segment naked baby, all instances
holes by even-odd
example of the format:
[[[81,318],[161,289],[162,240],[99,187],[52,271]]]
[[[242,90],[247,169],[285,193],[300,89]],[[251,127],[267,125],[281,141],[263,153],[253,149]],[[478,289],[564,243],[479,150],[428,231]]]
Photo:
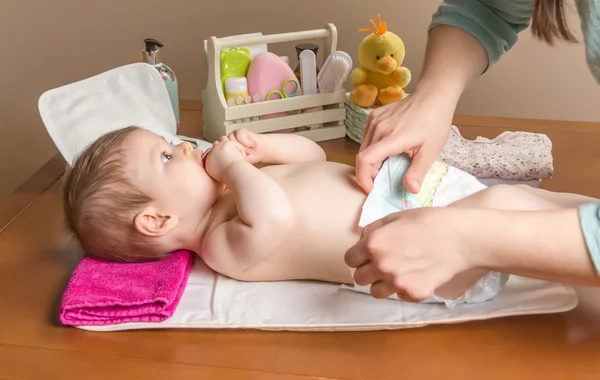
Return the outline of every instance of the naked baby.
[[[359,219],[367,196],[356,183],[353,166],[327,161],[324,151],[312,140],[291,134],[255,134],[246,130],[240,130],[215,142],[208,152],[193,149],[189,142],[174,146],[158,135],[142,128],[130,127],[103,135],[83,151],[65,175],[64,206],[68,225],[88,256],[110,261],[137,262],[161,259],[174,250],[184,249],[196,252],[209,267],[225,276],[244,281],[314,280],[353,285],[352,273],[344,261],[344,254],[360,237]],[[471,196],[462,206],[469,207],[524,209],[552,207],[543,200],[521,194],[514,198],[511,193],[527,190],[499,187],[486,189]],[[485,271],[472,271],[460,275],[434,292],[438,298],[453,299],[463,296],[479,279],[490,274]]]

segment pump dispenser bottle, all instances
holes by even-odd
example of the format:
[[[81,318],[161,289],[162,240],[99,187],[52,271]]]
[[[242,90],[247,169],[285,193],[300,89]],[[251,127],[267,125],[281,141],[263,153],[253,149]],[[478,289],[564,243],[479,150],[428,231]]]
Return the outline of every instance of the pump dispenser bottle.
[[[143,57],[143,61],[154,66],[159,72],[165,82],[173,109],[176,121],[177,132],[179,135],[180,117],[179,100],[178,83],[176,75],[170,67],[160,61],[159,52],[159,48],[163,48],[163,44],[156,40],[151,38],[144,39],[145,49],[142,53]]]

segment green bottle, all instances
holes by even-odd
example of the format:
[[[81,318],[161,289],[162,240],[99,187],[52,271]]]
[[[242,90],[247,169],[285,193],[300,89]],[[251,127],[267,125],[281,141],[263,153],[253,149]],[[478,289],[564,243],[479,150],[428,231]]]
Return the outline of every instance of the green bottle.
[[[143,52],[143,61],[154,66],[159,72],[165,83],[175,115],[177,134],[180,132],[180,117],[179,100],[178,83],[177,78],[173,70],[168,66],[160,61],[158,51],[159,53],[159,48],[163,48],[163,44],[156,40],[151,38],[144,39],[145,49]]]

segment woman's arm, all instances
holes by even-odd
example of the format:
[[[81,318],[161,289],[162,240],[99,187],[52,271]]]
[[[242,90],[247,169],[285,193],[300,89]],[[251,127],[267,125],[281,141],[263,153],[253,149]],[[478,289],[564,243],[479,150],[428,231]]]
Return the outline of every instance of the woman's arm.
[[[585,237],[581,227],[578,209],[564,209],[545,211],[510,211],[471,209],[465,211],[471,214],[469,218],[472,230],[469,254],[474,265],[479,268],[510,273],[523,276],[583,286],[600,286],[600,277],[588,250]],[[597,216],[595,230],[599,230]]]
[[[416,300],[425,299],[442,286],[460,275],[474,270],[495,271],[574,285],[600,286],[600,202],[582,204],[579,208],[562,208],[560,204],[507,185],[506,187],[492,187],[457,201],[445,207],[428,207],[393,213],[366,226],[359,241],[346,252],[345,259],[347,265],[355,269],[354,278],[358,285],[374,284],[371,290],[374,296],[383,297],[401,291]]]
[[[417,87],[428,87],[434,92],[439,91],[440,84],[449,89],[440,91],[447,95],[451,93],[457,101],[465,87],[474,79],[486,71],[499,60],[501,56],[512,48],[518,39],[518,34],[529,26],[533,10],[534,1],[529,0],[495,1],[483,0],[444,0],[432,18],[424,67]]]
[[[412,95],[417,97],[422,94],[432,100],[438,99],[446,105],[444,109],[453,112],[465,88],[484,71],[488,63],[488,56],[483,46],[471,35],[465,31],[456,27],[447,25],[441,25],[431,30],[429,34],[422,73]]]
[[[501,1],[491,0],[444,0],[434,14],[429,29],[432,30],[440,25],[454,26],[473,36],[484,48],[487,54],[488,61],[486,66],[486,70],[497,62],[503,54],[509,51],[517,43],[519,33],[529,27],[534,9],[534,0],[505,0]]]

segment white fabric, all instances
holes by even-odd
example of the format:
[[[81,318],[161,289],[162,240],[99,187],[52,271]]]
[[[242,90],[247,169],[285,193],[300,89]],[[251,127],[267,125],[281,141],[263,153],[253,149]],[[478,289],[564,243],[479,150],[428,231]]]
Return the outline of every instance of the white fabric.
[[[574,308],[579,300],[570,287],[533,280],[511,277],[505,290],[493,301],[478,305],[461,305],[450,310],[443,304],[412,304],[390,299],[377,300],[367,295],[345,289],[335,284],[297,281],[281,282],[239,282],[214,273],[197,259],[183,296],[174,315],[168,320],[161,323],[134,323],[106,326],[80,327],[87,330],[104,331],[156,328],[248,328],[278,330],[373,330],[407,328],[442,323],[455,323],[517,315],[562,312]],[[142,63],[124,66],[81,81],[48,91],[40,98],[39,107],[43,121],[53,140],[69,163],[88,144],[101,134],[131,124],[135,124],[162,134],[172,141],[181,141],[175,134],[175,120],[164,83],[151,66]],[[207,141],[197,141],[200,146],[211,146]]]
[[[71,164],[76,156],[88,145],[101,135],[130,125],[134,125],[154,131],[172,143],[178,144],[182,141],[176,135],[176,122],[166,87],[157,70],[151,65],[144,63],[132,63],[80,81],[47,91],[39,99],[38,106],[41,117],[51,138],[66,161]],[[206,141],[198,143],[204,148],[212,145]]]

